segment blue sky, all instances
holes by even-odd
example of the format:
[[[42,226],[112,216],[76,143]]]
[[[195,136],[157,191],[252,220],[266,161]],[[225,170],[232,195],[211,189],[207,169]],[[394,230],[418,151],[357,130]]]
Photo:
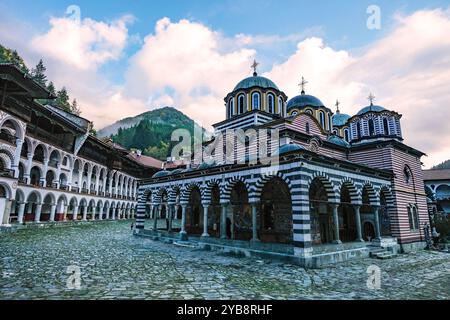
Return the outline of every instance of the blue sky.
[[[21,1],[3,0],[0,4],[0,43],[18,50],[31,67],[42,57],[45,61],[48,75],[58,87],[66,86],[73,97],[78,98],[83,114],[100,128],[123,118],[167,105],[175,107],[208,127],[224,118],[223,98],[239,80],[251,74],[250,65],[255,57],[260,63],[259,72],[272,79],[290,98],[298,94],[298,82],[302,75],[308,80],[307,92],[315,95],[332,109],[336,99],[341,100],[341,111],[353,114],[366,105],[368,92],[375,92],[377,103],[403,114],[402,125],[407,143],[429,154],[425,161],[428,166],[450,158],[450,133],[445,119],[450,118],[450,108],[445,107],[450,99],[450,36],[450,0],[383,1],[347,0],[343,1],[327,0],[306,1],[294,0],[234,0],[212,1],[203,0],[153,1]],[[366,11],[369,5],[377,5],[381,11],[381,30],[370,30],[365,26],[369,15]],[[81,9],[81,24],[74,24],[65,11],[72,4]]]

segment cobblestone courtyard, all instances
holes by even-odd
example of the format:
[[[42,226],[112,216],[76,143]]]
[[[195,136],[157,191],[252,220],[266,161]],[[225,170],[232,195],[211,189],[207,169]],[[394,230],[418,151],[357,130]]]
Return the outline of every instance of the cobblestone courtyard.
[[[423,252],[399,256],[390,260],[379,260],[367,259],[316,270],[305,270],[301,267],[275,262],[226,256],[215,253],[160,243],[145,239],[133,237],[130,230],[130,222],[103,222],[83,226],[29,230],[0,235],[0,299],[450,299],[450,255],[443,253]],[[373,263],[381,268],[381,290],[368,289],[366,283],[368,278],[367,269]],[[81,289],[71,289],[67,287],[70,266],[78,266],[81,272]]]

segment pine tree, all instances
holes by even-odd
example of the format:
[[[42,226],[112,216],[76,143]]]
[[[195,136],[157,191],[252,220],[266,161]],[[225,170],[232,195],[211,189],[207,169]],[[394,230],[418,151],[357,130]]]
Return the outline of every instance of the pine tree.
[[[77,100],[75,99],[74,98],[71,106],[71,113],[72,113],[78,116],[81,114],[81,111],[79,107],[78,106]]]
[[[46,70],[46,68],[44,64],[42,59],[41,58],[36,66],[36,67],[31,70],[31,75],[32,79],[41,85],[41,86],[45,87],[47,82],[47,78],[45,74]]]
[[[57,106],[67,112],[71,112],[71,108],[70,101],[69,103],[70,98],[65,87],[64,87],[59,91],[57,93],[57,97],[55,102]]]

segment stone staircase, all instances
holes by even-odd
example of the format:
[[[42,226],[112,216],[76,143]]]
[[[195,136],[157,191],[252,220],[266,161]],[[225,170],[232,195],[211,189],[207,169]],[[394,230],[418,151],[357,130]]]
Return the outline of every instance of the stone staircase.
[[[373,246],[368,246],[369,250],[369,255],[371,258],[380,259],[390,259],[395,257],[396,255],[397,257],[397,253],[390,251],[386,248],[382,248]]]
[[[390,259],[396,257],[398,254],[398,248],[397,241],[395,238],[388,237],[376,240],[373,240],[367,247],[369,250],[369,257],[377,259]]]

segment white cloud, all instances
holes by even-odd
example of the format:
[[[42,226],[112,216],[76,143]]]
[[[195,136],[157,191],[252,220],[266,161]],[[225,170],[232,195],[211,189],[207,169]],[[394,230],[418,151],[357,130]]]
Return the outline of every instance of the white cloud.
[[[133,21],[133,17],[127,15],[108,24],[108,23],[93,20],[88,18],[78,21],[76,19],[52,17],[49,22],[50,24],[50,29],[47,33],[34,37],[31,44],[35,50],[45,56],[54,58],[72,65],[77,68],[86,70],[96,68],[100,65],[110,60],[116,60],[120,57],[127,42],[128,35],[127,24]]]

